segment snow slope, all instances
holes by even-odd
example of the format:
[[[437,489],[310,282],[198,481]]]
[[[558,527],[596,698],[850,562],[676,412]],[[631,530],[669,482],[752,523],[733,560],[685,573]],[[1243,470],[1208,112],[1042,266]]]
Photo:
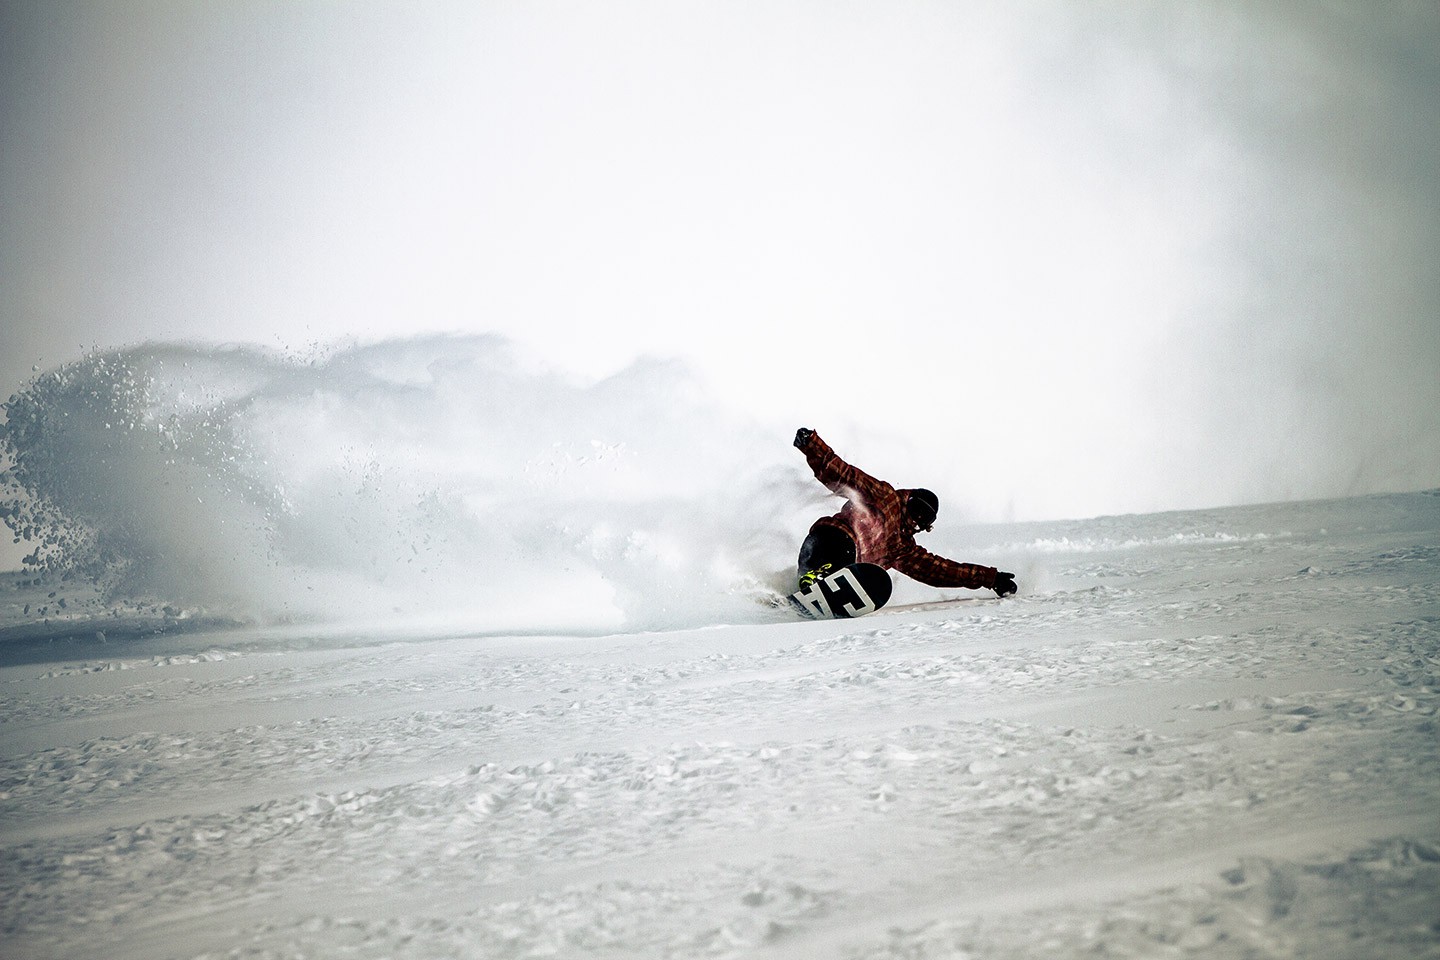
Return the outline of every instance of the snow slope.
[[[0,920],[7,957],[783,957],[787,958],[1282,957],[1440,957],[1440,693],[1440,495],[1433,493],[935,532],[935,549],[1017,571],[1023,592],[1010,600],[903,585],[891,609],[848,623],[790,622],[755,606],[687,628],[615,633],[234,626],[175,610],[57,604],[73,586],[9,581],[0,597]]]

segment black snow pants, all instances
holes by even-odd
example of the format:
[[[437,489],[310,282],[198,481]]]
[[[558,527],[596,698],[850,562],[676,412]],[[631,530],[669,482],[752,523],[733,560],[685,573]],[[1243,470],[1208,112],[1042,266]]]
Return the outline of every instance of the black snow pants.
[[[827,524],[816,524],[809,532],[800,549],[798,560],[798,577],[825,564],[831,564],[831,572],[856,562],[856,547],[854,541],[843,531]]]

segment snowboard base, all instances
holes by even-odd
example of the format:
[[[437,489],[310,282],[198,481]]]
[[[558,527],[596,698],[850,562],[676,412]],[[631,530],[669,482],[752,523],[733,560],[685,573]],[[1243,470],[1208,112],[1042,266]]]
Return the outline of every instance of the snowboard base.
[[[853,563],[788,596],[790,605],[804,616],[814,619],[852,618],[872,613],[884,606],[891,596],[893,585],[888,573],[883,567],[869,563]]]

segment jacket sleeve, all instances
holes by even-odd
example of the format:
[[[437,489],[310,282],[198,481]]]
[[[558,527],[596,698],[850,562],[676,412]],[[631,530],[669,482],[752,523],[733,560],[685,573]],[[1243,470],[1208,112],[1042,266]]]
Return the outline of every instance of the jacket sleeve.
[[[998,568],[972,564],[959,563],[934,554],[917,545],[893,561],[896,570],[924,584],[937,587],[957,587],[973,589],[993,588]]]
[[[818,434],[813,434],[802,450],[816,478],[831,491],[848,498],[847,491],[854,491],[867,501],[873,501],[880,489],[887,485],[844,461],[835,452]]]

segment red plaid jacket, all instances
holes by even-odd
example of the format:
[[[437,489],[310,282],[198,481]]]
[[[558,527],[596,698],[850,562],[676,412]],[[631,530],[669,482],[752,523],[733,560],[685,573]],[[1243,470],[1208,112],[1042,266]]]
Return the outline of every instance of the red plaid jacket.
[[[856,543],[857,560],[895,569],[922,583],[938,587],[993,588],[997,571],[994,567],[959,563],[929,552],[915,543],[912,523],[905,510],[911,490],[896,488],[867,474],[842,460],[817,434],[812,434],[802,450],[816,478],[829,489],[848,501],[838,514],[817,520],[812,528],[826,525],[839,528]]]

